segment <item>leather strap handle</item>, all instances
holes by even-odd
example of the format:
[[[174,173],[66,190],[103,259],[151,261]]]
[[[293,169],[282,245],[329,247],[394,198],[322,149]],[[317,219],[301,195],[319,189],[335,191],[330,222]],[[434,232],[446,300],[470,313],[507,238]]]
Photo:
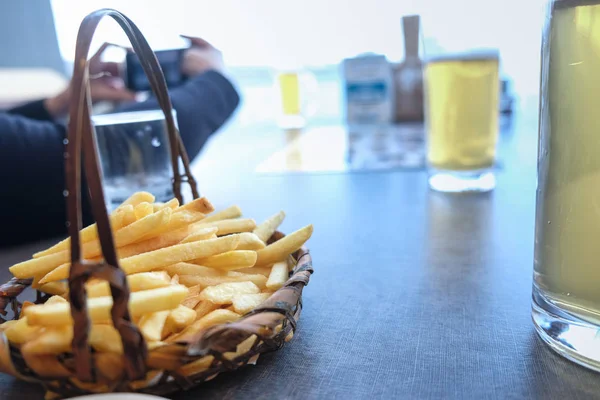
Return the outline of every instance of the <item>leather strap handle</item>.
[[[172,107],[163,73],[154,54],[141,32],[130,19],[114,9],[101,9],[86,16],[82,22],[78,33],[72,83],[72,100],[69,107],[69,120],[67,136],[67,151],[65,155],[66,187],[68,226],[71,243],[71,267],[69,275],[69,294],[74,325],[74,333],[72,345],[77,376],[82,381],[93,381],[93,362],[88,343],[88,333],[90,325],[87,310],[85,283],[92,276],[109,281],[113,303],[111,314],[113,324],[120,334],[123,347],[125,369],[129,380],[139,379],[144,376],[147,350],[143,337],[131,321],[128,308],[129,290],[124,272],[120,269],[105,203],[95,135],[91,120],[91,101],[89,85],[88,56],[91,40],[100,20],[106,16],[112,17],[126,33],[150,82],[152,89],[165,116],[170,145],[170,149],[173,172],[173,191],[178,200],[182,203],[181,182],[186,181],[190,184],[194,198],[198,197],[196,185],[189,168],[189,161],[178,132],[171,111]],[[81,259],[81,245],[79,235],[82,223],[81,208],[81,152],[83,148],[85,169],[93,213],[97,226],[104,262],[97,264],[87,263]],[[185,174],[181,175],[179,168],[180,159],[185,167]]]

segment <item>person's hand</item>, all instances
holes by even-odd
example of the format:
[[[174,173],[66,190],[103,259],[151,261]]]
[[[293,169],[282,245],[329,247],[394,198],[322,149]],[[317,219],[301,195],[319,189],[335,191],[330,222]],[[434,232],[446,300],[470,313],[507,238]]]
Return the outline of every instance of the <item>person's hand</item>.
[[[200,38],[181,35],[183,37],[191,41],[191,47],[185,51],[182,64],[182,71],[186,76],[193,77],[209,70],[214,70],[223,73],[225,69],[222,53],[208,42]]]
[[[122,79],[119,75],[119,67],[118,63],[110,62],[103,62],[101,59],[102,53],[111,45],[105,42],[89,61],[90,91],[92,102],[105,101],[135,101],[135,93],[130,91],[126,88]],[[61,93],[45,101],[46,108],[52,116],[57,117],[64,115],[68,111],[72,90],[72,81],[67,88]]]

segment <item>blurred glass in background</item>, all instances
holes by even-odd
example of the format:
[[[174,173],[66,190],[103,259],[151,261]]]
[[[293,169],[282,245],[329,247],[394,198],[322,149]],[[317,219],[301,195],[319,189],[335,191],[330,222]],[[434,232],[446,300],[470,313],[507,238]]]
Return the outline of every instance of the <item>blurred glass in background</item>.
[[[73,59],[78,24],[86,13],[100,7],[115,7],[127,14],[135,21],[155,48],[166,48],[184,44],[176,38],[180,32],[204,37],[224,52],[225,59],[243,94],[244,104],[237,117],[238,123],[269,122],[281,107],[280,96],[276,88],[276,65],[295,61],[312,71],[319,83],[319,106],[311,120],[315,123],[334,123],[342,121],[344,105],[340,81],[339,63],[346,58],[369,52],[385,55],[390,61],[398,61],[404,58],[401,16],[418,13],[423,19],[424,43],[427,48],[458,43],[475,34],[501,52],[503,64],[501,73],[510,77],[523,107],[537,108],[537,93],[539,78],[539,45],[543,5],[541,0],[506,0],[502,2],[469,0],[444,1],[440,0],[371,1],[337,0],[326,1],[308,0],[296,4],[270,0],[248,2],[233,0],[209,1],[173,0],[167,3],[132,0],[125,2],[114,0],[91,0],[84,2],[52,0],[58,39],[63,58],[68,61]],[[126,40],[112,21],[103,21],[97,38],[126,45]],[[462,25],[463,20],[472,20],[475,32]],[[439,37],[452,37],[443,44],[435,42]]]
[[[499,56],[497,51],[491,50],[484,51],[468,50],[461,53],[449,53],[428,57],[425,66],[425,100],[428,159],[430,176],[429,181],[431,188],[447,192],[488,191],[495,187],[495,179],[492,171],[496,156],[496,146],[498,137],[499,93],[500,89],[499,72]]]

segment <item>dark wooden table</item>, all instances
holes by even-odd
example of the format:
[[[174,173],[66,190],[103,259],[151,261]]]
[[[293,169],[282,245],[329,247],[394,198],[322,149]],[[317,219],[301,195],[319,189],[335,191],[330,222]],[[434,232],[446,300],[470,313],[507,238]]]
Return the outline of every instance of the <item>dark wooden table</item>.
[[[339,174],[286,174],[230,176],[225,166],[235,164],[232,157],[222,161],[223,168],[198,171],[203,192],[221,207],[237,201],[247,214],[260,219],[282,208],[289,214],[282,228],[286,232],[313,221],[316,230],[309,244],[314,259],[315,273],[304,293],[304,309],[295,339],[280,351],[260,357],[258,364],[217,378],[199,388],[173,397],[177,399],[214,398],[277,398],[312,399],[341,398],[550,398],[563,399],[600,397],[600,376],[557,356],[537,337],[530,316],[535,184],[535,122],[522,120],[515,128],[503,133],[497,190],[487,195],[447,195],[429,192],[424,171]],[[28,399],[42,396],[42,390],[4,375],[0,376],[0,399]],[[48,243],[41,243],[0,252],[0,279],[8,279],[7,267]],[[247,135],[231,136],[241,149],[251,142]]]

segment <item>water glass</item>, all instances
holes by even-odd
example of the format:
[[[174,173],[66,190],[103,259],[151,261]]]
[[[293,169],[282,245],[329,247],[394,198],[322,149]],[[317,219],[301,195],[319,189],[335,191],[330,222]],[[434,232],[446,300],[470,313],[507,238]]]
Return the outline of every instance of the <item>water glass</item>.
[[[92,120],[97,138],[103,176],[105,193],[107,206],[111,209],[115,208],[132,194],[138,191],[148,191],[155,195],[157,201],[166,201],[173,198],[172,180],[173,176],[168,135],[165,117],[161,110],[142,111],[117,113],[93,116]],[[172,114],[177,124],[176,111],[173,109]]]

